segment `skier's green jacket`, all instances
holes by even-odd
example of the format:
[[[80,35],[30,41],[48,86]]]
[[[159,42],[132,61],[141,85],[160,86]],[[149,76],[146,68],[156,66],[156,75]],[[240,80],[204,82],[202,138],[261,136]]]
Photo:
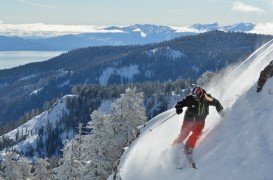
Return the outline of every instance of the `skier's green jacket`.
[[[187,96],[181,101],[177,102],[176,106],[174,107],[177,109],[181,109],[184,107],[188,107],[185,113],[184,120],[187,121],[205,121],[206,118],[209,113],[209,106],[215,106],[217,111],[219,112],[224,109],[223,108],[219,101],[215,98],[214,98],[209,94],[204,93],[204,94],[200,99],[200,100],[197,99],[192,95],[191,94]]]

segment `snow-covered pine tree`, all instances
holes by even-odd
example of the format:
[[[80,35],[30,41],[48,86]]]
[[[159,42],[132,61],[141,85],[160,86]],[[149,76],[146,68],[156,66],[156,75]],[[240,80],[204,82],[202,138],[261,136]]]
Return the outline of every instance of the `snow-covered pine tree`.
[[[19,158],[19,156],[17,153],[13,152],[9,152],[5,155],[5,159],[1,164],[1,168],[3,171],[2,173],[1,171],[1,176],[3,179],[10,180],[15,180],[20,179],[24,180],[29,179],[31,166],[28,162],[26,158]]]
[[[124,147],[128,145],[135,137],[137,132],[137,126],[143,124],[146,120],[145,111],[142,106],[143,100],[143,93],[137,93],[135,88],[128,88],[123,95],[112,104],[110,110],[110,114],[106,115],[99,111],[94,111],[91,115],[91,120],[88,124],[88,128],[92,129],[91,134],[84,137],[84,150],[85,154],[84,157],[86,164],[87,162],[86,169],[85,178],[94,179],[106,179],[111,174],[114,163],[118,160],[122,152]]]
[[[68,142],[66,144],[63,150],[63,158],[59,161],[63,163],[58,167],[54,169],[54,171],[56,174],[56,178],[60,180],[71,180],[82,179],[82,172],[84,168],[83,167],[81,159],[81,144],[79,143],[79,139],[77,135],[75,138]]]
[[[19,161],[18,159],[19,167],[19,172],[21,172],[21,177],[22,175],[23,179],[29,179],[30,176],[31,178],[30,170],[31,172],[31,166],[29,160],[25,157],[20,157]]]
[[[109,124],[110,116],[106,115],[96,109],[91,115],[91,121],[87,123],[87,128],[91,129],[91,134],[83,136],[83,152],[84,152],[83,156],[86,166],[86,172],[84,173],[85,179],[105,179],[109,173],[112,169],[112,161],[109,157],[109,153],[117,153],[112,149],[113,139],[111,130]]]
[[[138,132],[137,127],[145,123],[147,119],[145,114],[145,110],[143,106],[142,106],[144,98],[144,97],[143,93],[137,93],[137,91],[135,87],[133,88],[128,88],[126,89],[124,94],[121,94],[121,97],[115,101],[112,105],[110,109],[111,123],[111,127],[114,131],[114,135],[119,146],[122,148],[129,144],[131,141],[135,139],[135,134]]]
[[[46,179],[50,180],[53,179],[53,174],[51,170],[50,169],[50,164],[46,159],[38,158],[37,158],[34,166],[35,170],[33,173],[33,179],[38,180],[42,180]]]
[[[137,93],[137,92],[136,88],[128,88],[125,90],[125,94],[121,94],[121,97],[115,101],[112,105],[110,110],[111,118],[111,126],[114,133],[115,140],[116,144],[117,142],[119,155],[117,159],[116,157],[115,168],[114,166],[115,171],[118,166],[119,162],[119,159],[123,151],[123,148],[129,145],[137,136],[139,132],[140,131],[136,128],[139,126],[145,123],[147,119],[145,112],[145,110],[142,105],[143,105],[144,97],[143,93]]]

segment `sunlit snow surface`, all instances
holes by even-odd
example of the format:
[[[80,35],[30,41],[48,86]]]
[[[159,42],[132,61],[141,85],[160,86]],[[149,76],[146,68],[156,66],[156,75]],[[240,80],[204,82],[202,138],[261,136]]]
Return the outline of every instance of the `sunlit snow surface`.
[[[143,128],[140,136],[126,151],[122,157],[120,167],[119,173],[124,180],[144,180],[148,179],[165,180],[200,179],[204,180],[223,179],[230,179],[234,180],[239,179],[261,179],[265,180],[273,179],[273,94],[268,92],[273,92],[273,79],[269,79],[261,93],[256,93],[256,85],[260,72],[273,58],[273,40],[265,45],[254,53],[233,71],[225,74],[220,81],[206,88],[208,92],[218,99],[223,105],[225,109],[225,117],[220,119],[214,107],[210,107],[210,114],[206,120],[206,125],[202,136],[194,152],[194,158],[197,162],[198,170],[187,168],[183,170],[178,170],[173,167],[170,158],[170,150],[171,144],[178,134],[183,120],[183,115],[176,115],[165,123],[150,131],[150,128],[161,122],[175,113],[174,108],[159,115],[149,122],[145,128]]]

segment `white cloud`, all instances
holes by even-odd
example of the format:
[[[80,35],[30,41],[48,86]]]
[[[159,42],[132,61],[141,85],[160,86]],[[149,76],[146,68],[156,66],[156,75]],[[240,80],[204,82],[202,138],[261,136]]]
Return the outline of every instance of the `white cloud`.
[[[165,12],[171,13],[175,13],[185,11],[193,11],[200,10],[209,9],[207,10],[211,9],[215,9],[224,8],[231,7],[227,5],[222,5],[220,6],[211,6],[196,8],[188,8],[182,9],[184,8],[180,9],[166,9]]]
[[[272,9],[273,7],[273,0],[266,0],[269,4]]]
[[[22,2],[29,5],[33,6],[40,7],[48,9],[52,9],[53,10],[57,9],[55,6],[47,4],[38,3],[29,1],[30,0],[18,0],[16,1]]]
[[[272,4],[273,4],[273,0],[265,0],[268,2]]]
[[[105,26],[82,25],[75,25],[47,24],[40,23],[26,24],[10,24],[0,23],[0,35],[13,36],[19,36],[23,37],[36,36],[47,37],[51,37],[68,34],[90,33],[94,33],[115,32],[122,32],[118,30],[104,30]]]
[[[235,1],[237,2],[234,2],[232,7],[232,11],[236,11],[246,13],[254,13],[261,14],[265,12],[264,10],[258,7],[257,7],[250,5],[245,4],[239,1]]]
[[[264,34],[268,34],[273,35],[273,23],[261,23],[257,24],[251,32],[253,33]]]

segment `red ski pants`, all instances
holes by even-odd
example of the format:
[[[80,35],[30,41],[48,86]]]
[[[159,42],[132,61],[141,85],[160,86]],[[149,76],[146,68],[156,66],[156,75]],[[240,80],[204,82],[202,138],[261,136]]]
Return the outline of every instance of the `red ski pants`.
[[[183,143],[184,140],[188,137],[186,144],[186,146],[190,148],[194,148],[197,140],[200,136],[205,124],[204,121],[185,121],[184,119],[183,124],[180,133],[174,143]],[[189,137],[189,135],[192,131],[192,133]]]

